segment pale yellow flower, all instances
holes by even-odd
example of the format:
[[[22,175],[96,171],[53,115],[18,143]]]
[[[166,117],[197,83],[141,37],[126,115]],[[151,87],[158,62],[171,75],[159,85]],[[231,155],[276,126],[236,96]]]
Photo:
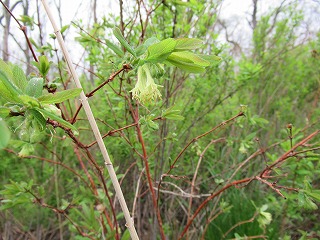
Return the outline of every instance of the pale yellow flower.
[[[132,92],[133,96],[134,99],[138,100],[142,103],[146,103],[151,101],[152,100],[156,100],[157,98],[161,98],[161,94],[159,90],[158,91],[158,87],[162,87],[162,86],[155,83],[150,71],[150,67],[148,63],[138,67],[138,69],[137,82],[135,86],[130,92]]]

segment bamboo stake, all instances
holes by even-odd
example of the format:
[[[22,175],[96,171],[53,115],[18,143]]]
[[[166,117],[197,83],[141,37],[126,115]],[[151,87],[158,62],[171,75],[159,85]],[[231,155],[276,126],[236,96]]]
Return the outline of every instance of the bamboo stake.
[[[106,168],[107,168],[109,175],[111,179],[116,192],[117,197],[119,201],[126,220],[126,225],[130,233],[131,238],[135,240],[139,240],[133,221],[131,217],[126,203],[119,183],[116,176],[113,166],[104,143],[91,109],[86,97],[83,91],[80,94],[80,101],[81,101],[91,127],[104,159]],[[78,88],[83,88],[80,82],[68,52],[65,46],[60,30],[57,26],[52,15],[49,7],[46,0],[41,0],[44,7],[52,25],[56,36],[68,66],[69,71],[75,83]]]

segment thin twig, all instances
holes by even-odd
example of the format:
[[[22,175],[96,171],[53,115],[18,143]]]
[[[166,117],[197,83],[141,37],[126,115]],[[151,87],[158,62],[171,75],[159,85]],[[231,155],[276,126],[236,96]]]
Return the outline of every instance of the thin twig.
[[[12,17],[17,23],[19,26],[19,28],[23,33],[27,42],[29,48],[32,54],[35,61],[38,62],[38,59],[34,51],[31,43],[27,35],[27,27],[21,24],[18,20],[12,13],[8,7],[4,4],[2,0],[0,0],[1,3],[6,10]]]

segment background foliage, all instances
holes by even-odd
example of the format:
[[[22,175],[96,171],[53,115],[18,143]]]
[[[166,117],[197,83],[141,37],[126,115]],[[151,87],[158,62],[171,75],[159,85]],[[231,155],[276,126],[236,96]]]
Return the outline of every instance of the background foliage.
[[[259,14],[260,1],[253,0],[248,19],[251,31],[246,44],[237,39],[227,21],[219,16],[222,1],[149,1],[123,2],[119,0],[119,12],[97,17],[97,1],[92,1],[92,21],[87,25],[80,19],[60,28],[66,40],[71,29],[76,30],[75,42],[68,46],[83,54],[77,59],[73,59],[98,124],[114,165],[139,235],[141,239],[176,239],[180,237],[184,239],[316,239],[320,237],[319,186],[319,67],[320,37],[318,29],[312,31],[301,3],[293,1],[281,1],[263,14]],[[24,42],[17,41],[20,51],[12,47],[11,42],[23,38],[23,32],[13,32],[16,25],[5,10],[1,19],[3,39],[1,72],[24,80],[25,88],[34,81],[41,89],[37,92],[25,90],[28,97],[13,99],[18,88],[8,98],[2,94],[0,98],[2,119],[0,123],[1,136],[0,187],[1,208],[0,231],[4,239],[16,239],[23,236],[30,239],[129,239],[124,219],[99,151],[83,111],[77,112],[81,104],[75,97],[79,92],[63,92],[74,87],[54,35],[46,27],[40,2],[35,9],[25,1],[15,2],[3,1],[10,7],[11,13],[29,30]],[[161,98],[157,93],[146,98],[134,97],[133,89],[137,86],[137,75],[157,85]],[[195,40],[193,47],[184,50],[191,54],[178,65],[175,61],[181,49],[169,46],[178,38],[202,39],[202,46]],[[207,202],[206,200],[231,183],[260,176],[270,184],[255,179],[244,184],[235,183]],[[269,168],[282,156],[285,161],[272,169],[273,178],[269,178]],[[33,63],[30,47],[25,45],[27,38],[40,62]],[[310,141],[301,142],[315,132]],[[55,92],[55,100],[47,96]],[[159,225],[159,214],[163,225]]]

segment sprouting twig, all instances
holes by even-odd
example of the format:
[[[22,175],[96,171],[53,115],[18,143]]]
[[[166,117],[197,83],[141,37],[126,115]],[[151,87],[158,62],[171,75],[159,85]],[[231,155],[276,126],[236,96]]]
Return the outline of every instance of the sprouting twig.
[[[278,166],[287,159],[293,156],[294,154],[293,152],[299,147],[304,145],[305,144],[313,138],[318,134],[320,133],[320,130],[316,130],[316,131],[312,133],[308,136],[295,145],[289,150],[276,160],[273,164],[266,168],[261,172],[260,176],[263,177],[267,174],[276,166]]]

